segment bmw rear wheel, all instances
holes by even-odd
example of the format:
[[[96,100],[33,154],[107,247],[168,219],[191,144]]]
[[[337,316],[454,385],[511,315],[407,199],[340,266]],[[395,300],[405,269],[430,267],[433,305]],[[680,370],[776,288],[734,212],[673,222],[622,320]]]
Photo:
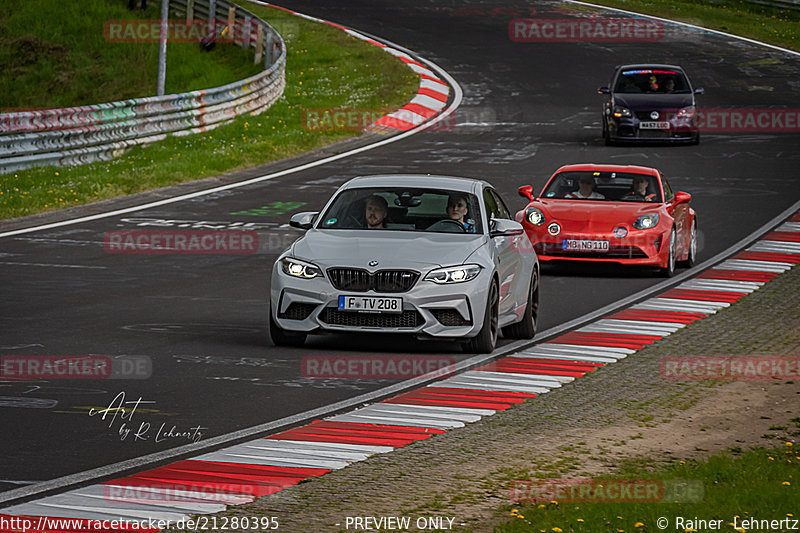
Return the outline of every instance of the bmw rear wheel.
[[[516,339],[532,339],[535,335],[538,316],[539,292],[538,271],[534,268],[530,286],[526,308],[521,321],[510,325],[503,328],[504,337]]]
[[[488,353],[494,350],[498,336],[499,328],[498,310],[499,302],[499,295],[497,283],[493,280],[491,284],[487,301],[487,306],[484,315],[484,319],[482,328],[478,335],[469,340],[465,346],[466,351],[473,353]]]

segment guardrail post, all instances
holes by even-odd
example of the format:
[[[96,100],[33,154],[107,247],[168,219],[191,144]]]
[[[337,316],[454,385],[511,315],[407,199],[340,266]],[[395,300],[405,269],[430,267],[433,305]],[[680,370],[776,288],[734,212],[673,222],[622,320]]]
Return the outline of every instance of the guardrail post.
[[[274,60],[274,51],[273,36],[271,31],[267,30],[265,42],[265,68],[269,68],[273,64]]]
[[[214,42],[216,39],[216,0],[209,0],[208,25],[208,35]]]
[[[258,64],[261,60],[263,56],[264,40],[264,29],[263,25],[259,24],[257,26],[257,34],[255,48],[255,53],[254,64]]]
[[[228,9],[228,15],[227,24],[229,35],[231,42],[235,42],[235,26],[236,20],[235,22],[236,7],[231,5]]]
[[[243,32],[242,37],[242,47],[247,50],[250,46],[252,27],[251,22],[251,18],[248,14],[244,18]]]

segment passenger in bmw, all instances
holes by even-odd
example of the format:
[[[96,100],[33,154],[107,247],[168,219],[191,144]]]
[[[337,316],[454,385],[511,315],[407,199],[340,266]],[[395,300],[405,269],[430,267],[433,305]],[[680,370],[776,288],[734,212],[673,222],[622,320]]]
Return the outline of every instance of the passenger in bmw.
[[[369,229],[385,229],[385,222],[388,212],[388,204],[385,198],[378,195],[372,195],[366,199],[365,217],[368,230]]]
[[[595,185],[594,178],[589,175],[581,175],[579,179],[579,188],[578,190],[566,193],[565,198],[584,199],[605,199],[605,196],[594,190]]]
[[[475,221],[468,217],[468,200],[466,195],[458,194],[451,194],[448,198],[448,203],[446,211],[448,216],[451,220],[455,220],[462,224],[467,233],[475,233]]]

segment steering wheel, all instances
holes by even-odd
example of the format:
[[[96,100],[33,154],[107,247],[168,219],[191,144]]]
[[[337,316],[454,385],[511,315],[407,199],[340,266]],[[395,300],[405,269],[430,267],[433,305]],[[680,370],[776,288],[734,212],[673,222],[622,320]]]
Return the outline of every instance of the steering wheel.
[[[454,233],[466,233],[466,229],[459,221],[451,219],[443,219],[434,223],[425,230],[428,231],[436,231]]]

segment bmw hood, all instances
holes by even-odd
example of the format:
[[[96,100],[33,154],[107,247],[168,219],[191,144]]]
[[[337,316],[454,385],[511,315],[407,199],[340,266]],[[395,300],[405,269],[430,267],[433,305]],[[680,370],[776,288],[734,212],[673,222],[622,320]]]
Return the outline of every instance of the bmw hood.
[[[462,264],[477,249],[489,238],[485,235],[474,235],[439,233],[425,233],[409,231],[367,230],[325,230],[311,229],[300,239],[294,243],[290,251],[294,257],[315,263],[324,268],[332,266],[349,266],[361,268],[412,268],[421,269]],[[370,265],[370,261],[377,261],[376,265]]]
[[[639,111],[648,111],[658,109],[668,109],[675,110],[689,106],[694,105],[694,99],[692,93],[680,94],[624,94],[614,93],[614,103],[627,108],[634,112]]]

